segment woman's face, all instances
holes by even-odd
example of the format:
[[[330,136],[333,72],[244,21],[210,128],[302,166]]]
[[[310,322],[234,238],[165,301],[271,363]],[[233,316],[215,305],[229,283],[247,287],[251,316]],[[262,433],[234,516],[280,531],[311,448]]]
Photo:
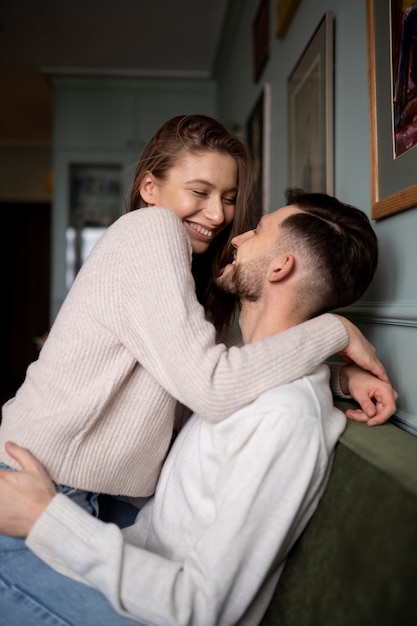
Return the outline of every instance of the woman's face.
[[[169,209],[181,219],[185,229],[191,240],[193,252],[200,254],[206,251],[211,241],[233,220],[237,193],[237,165],[235,159],[228,154],[207,151],[197,154],[186,152],[178,160],[175,166],[169,170],[166,180],[159,180],[150,173],[146,175],[141,187],[141,196],[148,205],[160,206]]]

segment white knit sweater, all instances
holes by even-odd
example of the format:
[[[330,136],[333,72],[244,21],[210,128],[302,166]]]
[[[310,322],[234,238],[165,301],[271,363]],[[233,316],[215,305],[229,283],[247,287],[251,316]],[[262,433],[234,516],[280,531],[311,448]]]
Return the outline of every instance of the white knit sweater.
[[[327,483],[334,447],[347,422],[342,413],[334,408],[329,388],[328,369],[323,365],[309,376],[266,392],[254,402],[218,424],[211,424],[193,415],[179,435],[164,465],[155,495],[139,514],[135,525],[121,532],[116,526],[99,522],[61,494],[57,496],[36,523],[27,540],[28,546],[45,561],[59,570],[99,589],[119,612],[133,616],[143,624],[158,626],[253,626],[258,625],[269,602],[289,551],[314,512]]]
[[[5,453],[4,444],[7,439],[26,447],[43,463],[55,482],[78,488],[118,495],[145,496],[153,493],[172,436],[176,399],[209,421],[219,422],[269,388],[288,382],[307,373],[331,355],[347,346],[347,334],[342,323],[334,316],[327,314],[275,336],[240,348],[216,344],[214,327],[205,320],[204,311],[196,299],[191,267],[191,245],[180,220],[170,210],[152,207],[128,213],[115,222],[105,233],[83,266],[61,309],[38,359],[29,367],[25,381],[14,398],[4,405],[0,436],[0,460],[16,468],[16,463]]]

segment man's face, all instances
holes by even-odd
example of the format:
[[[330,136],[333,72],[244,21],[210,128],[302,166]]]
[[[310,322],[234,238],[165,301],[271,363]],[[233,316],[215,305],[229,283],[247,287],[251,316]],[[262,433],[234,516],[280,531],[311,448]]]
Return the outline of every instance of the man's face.
[[[293,205],[289,205],[271,213],[264,215],[259,222],[256,229],[248,231],[234,238],[232,242],[235,252],[233,263],[226,266],[216,281],[217,286],[225,292],[236,295],[241,300],[258,301],[263,293],[268,270],[272,258],[274,246],[279,242],[280,234],[280,225],[287,217],[295,213],[302,212],[299,208]]]

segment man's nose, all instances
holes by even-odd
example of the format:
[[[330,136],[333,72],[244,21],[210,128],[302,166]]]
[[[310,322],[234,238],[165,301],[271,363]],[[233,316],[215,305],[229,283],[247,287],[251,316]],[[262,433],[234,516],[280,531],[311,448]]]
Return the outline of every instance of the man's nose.
[[[253,236],[254,230],[252,229],[234,237],[231,242],[234,247],[237,248],[245,241],[251,237]]]

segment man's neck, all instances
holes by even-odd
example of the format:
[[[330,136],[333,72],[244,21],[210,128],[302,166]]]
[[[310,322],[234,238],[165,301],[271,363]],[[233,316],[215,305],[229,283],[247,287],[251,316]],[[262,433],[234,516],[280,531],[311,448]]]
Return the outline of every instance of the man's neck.
[[[243,341],[245,344],[260,340],[284,331],[304,321],[297,316],[292,312],[288,311],[286,305],[276,306],[272,306],[259,301],[254,303],[245,301],[243,302],[239,318],[239,325],[241,330]]]

